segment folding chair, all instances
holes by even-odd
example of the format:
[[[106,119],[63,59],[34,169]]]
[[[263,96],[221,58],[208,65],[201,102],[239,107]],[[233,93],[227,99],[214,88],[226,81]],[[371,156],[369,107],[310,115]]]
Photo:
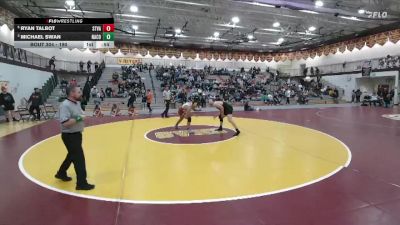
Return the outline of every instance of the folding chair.
[[[52,119],[56,117],[57,111],[55,108],[52,104],[47,104],[47,103],[41,106],[41,108],[42,115],[43,115],[45,119]]]
[[[20,119],[24,122],[24,121],[28,121],[31,120],[32,116],[29,112],[29,110],[27,106],[18,106],[16,111],[15,109],[15,113],[18,114]]]

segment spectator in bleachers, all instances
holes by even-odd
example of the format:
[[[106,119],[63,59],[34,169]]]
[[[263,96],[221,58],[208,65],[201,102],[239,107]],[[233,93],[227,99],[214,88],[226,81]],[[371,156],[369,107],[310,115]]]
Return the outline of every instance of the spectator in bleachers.
[[[136,107],[135,109],[135,105],[134,107],[133,105],[129,107],[128,110],[128,116],[131,117],[138,115],[139,115],[137,112]]]
[[[33,120],[40,120],[41,113],[40,106],[43,105],[43,99],[39,89],[38,88],[34,88],[34,92],[33,92],[27,102],[31,104],[29,108],[29,113],[33,116]],[[34,111],[36,111],[36,115],[35,116]]]
[[[85,62],[81,61],[79,63],[80,72],[83,72],[84,63]]]
[[[102,117],[104,116],[101,110],[101,109],[100,105],[96,104],[93,112],[93,116],[96,117]]]
[[[100,101],[104,101],[105,95],[106,95],[104,90],[105,89],[101,88],[99,94],[98,92],[99,98],[102,100]]]
[[[93,98],[97,98],[98,96],[99,91],[98,90],[96,86],[93,86],[90,92],[91,93],[91,97]]]
[[[111,111],[111,115],[112,117],[121,116],[120,107],[118,106],[119,105],[114,103],[112,106]]]
[[[92,62],[89,60],[87,63],[87,72],[90,73],[91,73],[91,68]]]
[[[113,91],[111,87],[107,86],[105,90],[106,96],[109,98],[113,97],[112,96]]]
[[[68,81],[66,81],[63,77],[60,82],[60,87],[64,89],[68,86]]]
[[[97,61],[94,63],[95,73],[97,71],[99,67],[99,63]]]
[[[72,86],[70,87],[74,86],[78,86],[77,82],[75,78],[72,78],[69,83],[69,86]]]
[[[3,109],[5,111],[6,119],[7,122],[14,121],[18,121],[15,117],[15,111],[14,113],[15,108],[14,103],[15,105],[15,101],[11,93],[8,92],[6,86],[2,86],[1,88],[0,99],[0,105]]]
[[[114,72],[112,75],[112,80],[113,78],[112,82],[114,83],[118,83],[119,75],[117,72]]]

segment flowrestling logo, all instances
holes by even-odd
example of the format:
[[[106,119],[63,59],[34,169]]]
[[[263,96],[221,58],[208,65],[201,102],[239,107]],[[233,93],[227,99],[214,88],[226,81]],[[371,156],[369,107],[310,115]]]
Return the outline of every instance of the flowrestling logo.
[[[366,11],[365,14],[369,17],[367,18],[376,19],[386,19],[388,17],[388,13],[385,11],[376,11],[374,12],[370,11]]]
[[[187,130],[185,126],[184,126],[177,130],[173,127],[162,128],[150,131],[145,134],[146,138],[157,142],[175,144],[201,144],[218,142],[227,140],[234,137],[235,132],[233,130],[225,128],[221,131],[216,131],[216,127],[203,125],[193,125],[190,130]]]

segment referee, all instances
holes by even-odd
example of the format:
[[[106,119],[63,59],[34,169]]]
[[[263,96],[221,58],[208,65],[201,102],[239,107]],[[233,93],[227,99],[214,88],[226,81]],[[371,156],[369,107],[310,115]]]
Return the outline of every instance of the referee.
[[[59,109],[61,126],[61,137],[67,149],[68,153],[60,168],[55,176],[58,179],[65,181],[70,181],[73,179],[67,175],[67,170],[73,162],[77,177],[76,190],[91,190],[95,188],[95,186],[87,182],[87,177],[84,154],[82,146],[82,132],[84,128],[83,117],[83,113],[80,102],[82,95],[81,89],[78,87],[72,86],[66,89],[68,98],[62,102]]]
[[[167,118],[169,117],[168,114],[171,101],[171,91],[170,91],[168,86],[166,86],[164,91],[163,92],[163,96],[165,104],[165,109],[161,115],[162,118],[166,117]]]

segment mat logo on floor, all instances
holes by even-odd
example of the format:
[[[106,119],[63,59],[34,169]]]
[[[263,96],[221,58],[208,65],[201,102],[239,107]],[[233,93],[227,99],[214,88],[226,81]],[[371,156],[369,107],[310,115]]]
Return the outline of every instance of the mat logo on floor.
[[[166,127],[153,130],[149,131],[145,134],[145,137],[150,140],[161,143],[178,144],[199,144],[212,143],[224,141],[230,139],[234,137],[235,132],[234,130],[225,128],[221,131],[216,131],[217,127],[213,126],[205,125],[192,125],[189,132],[186,128],[186,126],[182,126],[178,131],[173,127]]]
[[[381,116],[388,119],[396,120],[400,120],[400,114],[385,114]]]
[[[156,132],[155,134],[156,138],[160,139],[164,139],[173,138],[174,136],[183,137],[190,137],[191,135],[202,136],[212,135],[219,134],[226,134],[227,132],[226,130],[220,131],[216,131],[215,128],[211,128],[207,129],[200,129],[190,130],[190,132],[187,130],[166,131],[162,132]]]

